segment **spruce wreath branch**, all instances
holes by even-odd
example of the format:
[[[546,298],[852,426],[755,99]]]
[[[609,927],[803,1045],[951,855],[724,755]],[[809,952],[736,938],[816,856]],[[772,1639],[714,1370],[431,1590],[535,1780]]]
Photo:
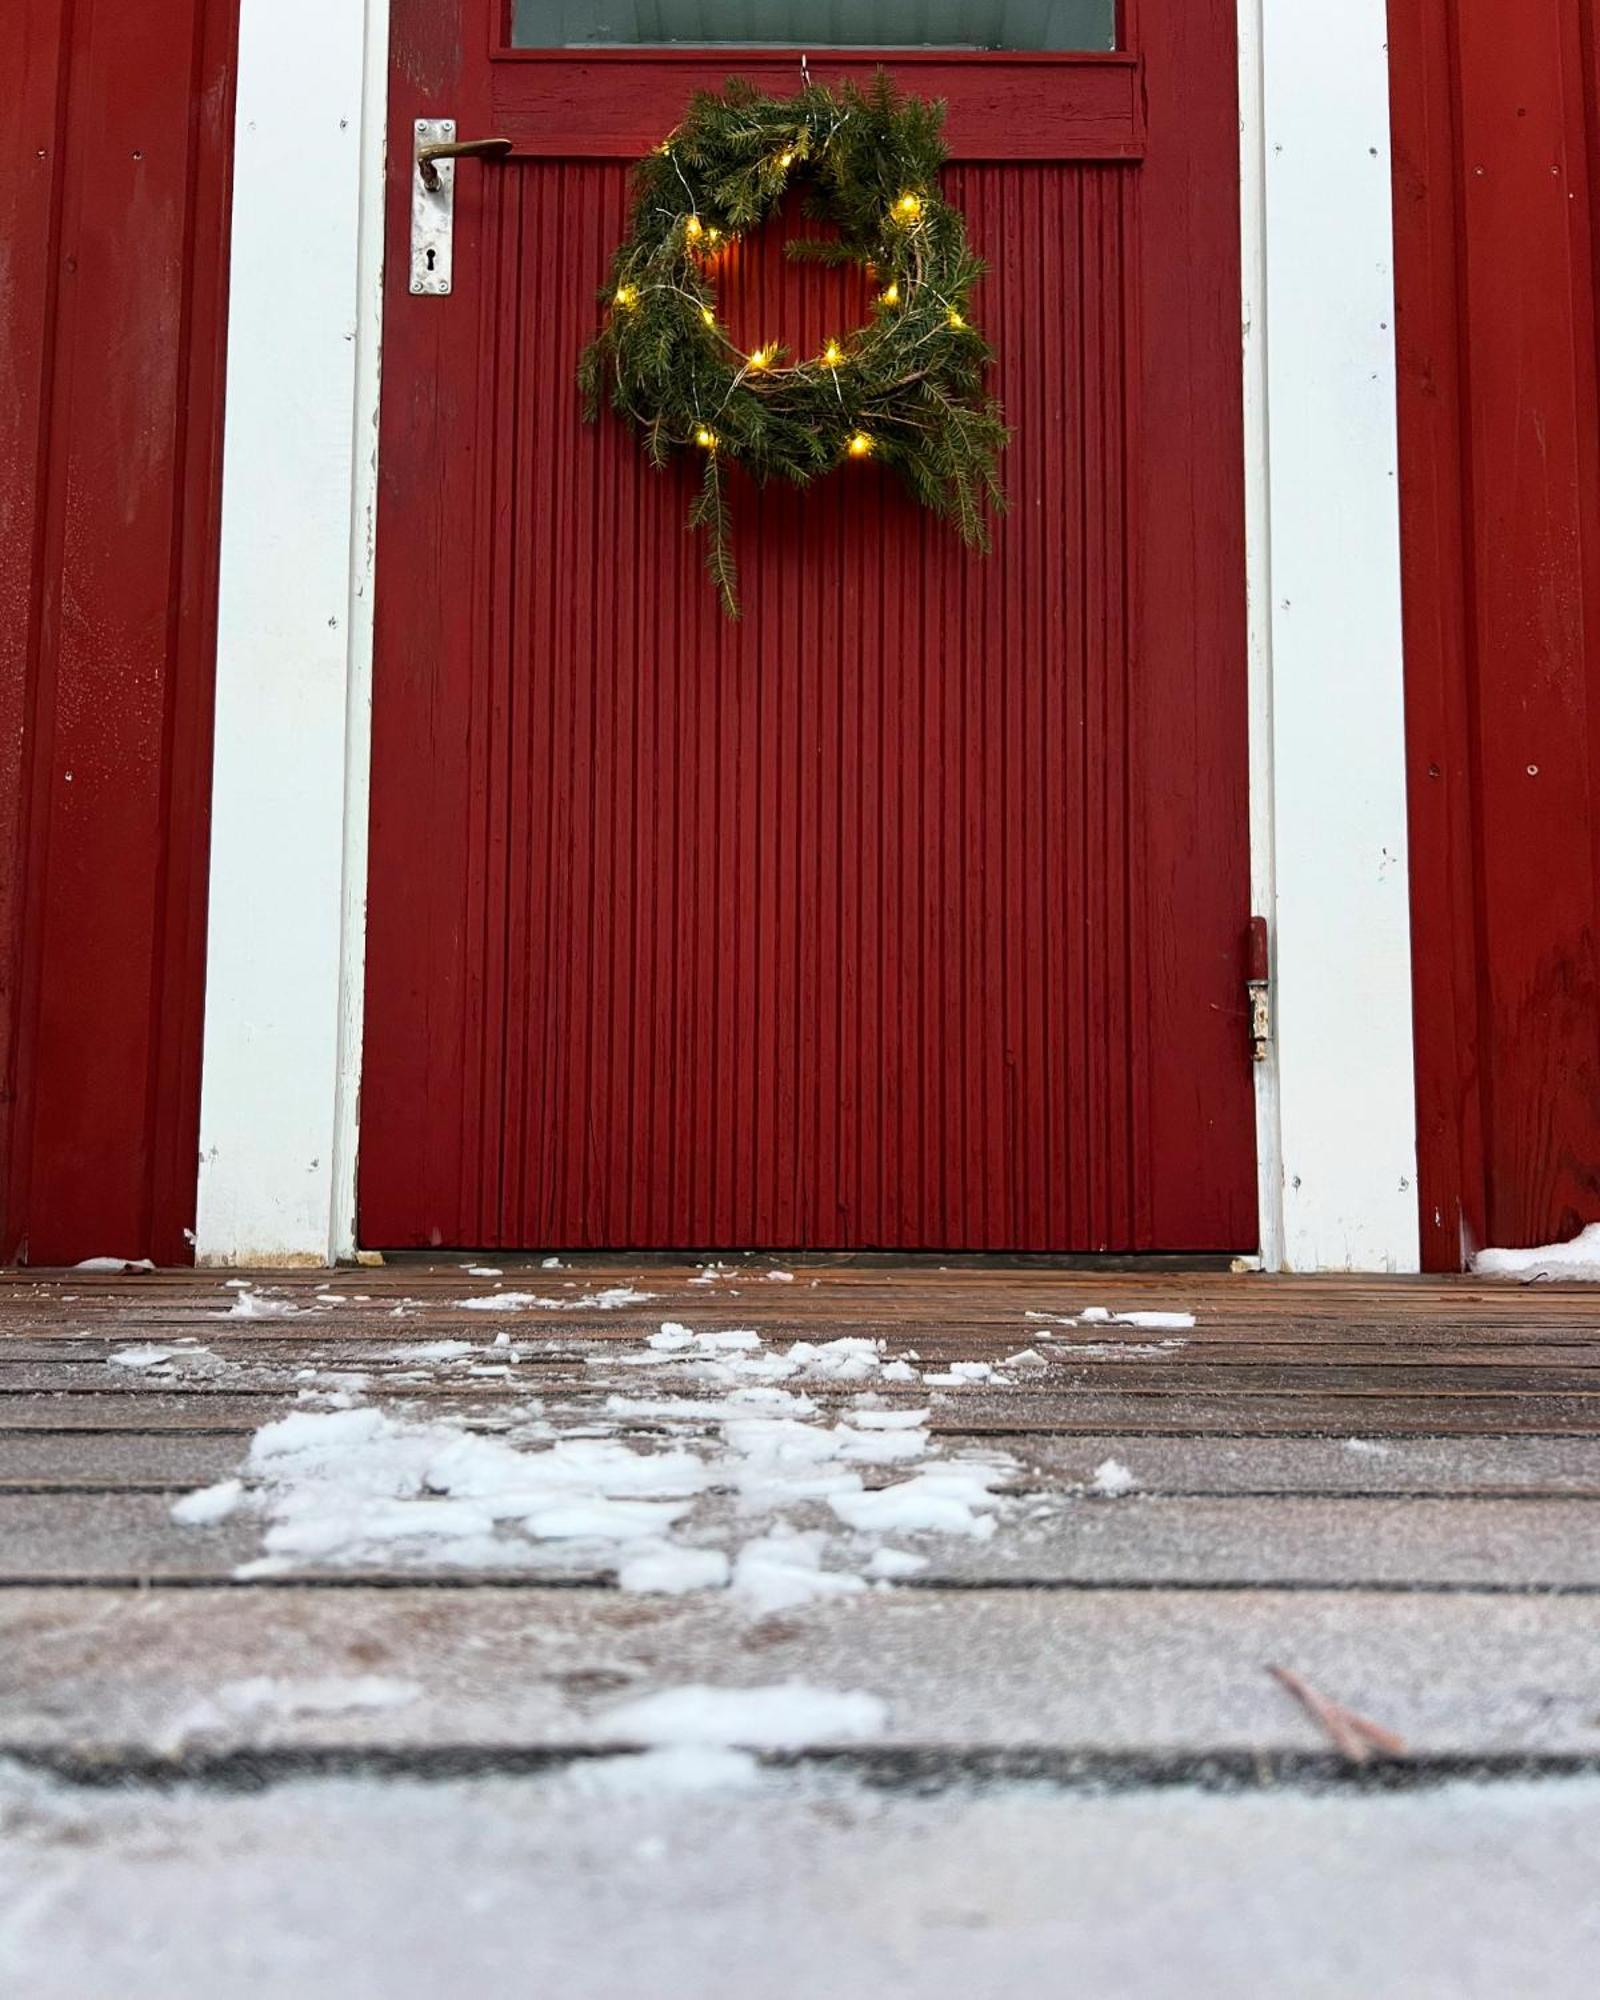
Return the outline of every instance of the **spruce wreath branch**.
[[[778,475],[803,485],[851,459],[876,458],[897,470],[920,502],[952,522],[969,545],[989,548],[986,508],[1004,509],[997,459],[1010,437],[999,405],[984,389],[992,351],[969,317],[969,297],[985,266],[968,248],[963,218],[937,191],[945,106],[898,92],[881,70],[869,88],[809,85],[794,97],[773,98],[734,78],[722,93],[696,92],[683,123],[636,168],[632,233],[613,258],[604,323],[579,364],[586,416],[594,421],[604,400],[639,428],[648,458],[659,468],[684,450],[704,457],[701,485],[688,519],[705,537],[707,569],[731,618],[739,612],[725,469],[738,462],[760,483]],[[758,227],[795,185],[803,187],[807,217],[835,226],[837,238],[801,238],[786,246],[791,258],[867,266],[878,286],[866,325],[801,359],[776,342],[743,354],[719,322],[715,288],[718,259],[734,238]]]

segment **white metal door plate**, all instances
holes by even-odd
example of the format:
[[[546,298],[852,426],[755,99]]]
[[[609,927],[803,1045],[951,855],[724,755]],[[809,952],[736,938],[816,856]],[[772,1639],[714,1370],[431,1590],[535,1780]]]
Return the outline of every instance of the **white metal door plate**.
[[[453,202],[456,162],[447,158],[436,163],[437,189],[426,188],[416,162],[422,147],[454,141],[457,122],[449,118],[415,120],[411,189],[411,228],[410,291],[417,295],[447,295],[452,289]]]

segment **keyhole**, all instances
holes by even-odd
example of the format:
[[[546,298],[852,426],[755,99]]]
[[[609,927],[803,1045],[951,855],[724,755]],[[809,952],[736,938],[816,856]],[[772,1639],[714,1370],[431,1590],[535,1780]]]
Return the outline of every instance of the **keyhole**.
[[[425,253],[427,270],[431,273],[435,269],[436,251],[434,247],[428,247]]]

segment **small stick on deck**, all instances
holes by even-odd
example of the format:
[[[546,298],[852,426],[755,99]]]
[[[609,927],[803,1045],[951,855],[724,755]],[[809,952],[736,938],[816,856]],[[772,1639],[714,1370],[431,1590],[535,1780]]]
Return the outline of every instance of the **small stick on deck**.
[[[1353,1764],[1364,1765],[1375,1756],[1400,1757],[1406,1755],[1406,1745],[1398,1736],[1323,1695],[1293,1670],[1272,1664],[1267,1670],[1305,1709],[1324,1731],[1338,1752]]]

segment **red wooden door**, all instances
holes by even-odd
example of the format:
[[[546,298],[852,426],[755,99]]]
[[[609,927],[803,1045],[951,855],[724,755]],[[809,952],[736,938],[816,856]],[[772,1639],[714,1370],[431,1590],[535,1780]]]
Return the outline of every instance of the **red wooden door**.
[[[1139,0],[1116,56],[888,56],[901,85],[950,100],[948,190],[991,270],[976,296],[1015,439],[1003,465],[1012,505],[989,559],[972,556],[868,462],[809,489],[736,493],[744,621],[725,621],[683,523],[693,466],[655,474],[621,424],[583,425],[573,375],[627,211],[628,166],[676,123],[690,89],[736,71],[780,92],[799,83],[800,57],[763,52],[504,52],[498,0],[395,0],[360,1231],[367,1245],[855,1246],[1011,1250],[1249,1250],[1257,1240],[1243,952],[1248,910],[1233,0]],[[452,295],[408,295],[409,137],[419,116],[514,140],[510,160],[458,168]],[[718,287],[735,338],[810,346],[863,316],[844,276],[796,270],[758,237]],[[873,57],[810,54],[814,79],[871,75]]]

